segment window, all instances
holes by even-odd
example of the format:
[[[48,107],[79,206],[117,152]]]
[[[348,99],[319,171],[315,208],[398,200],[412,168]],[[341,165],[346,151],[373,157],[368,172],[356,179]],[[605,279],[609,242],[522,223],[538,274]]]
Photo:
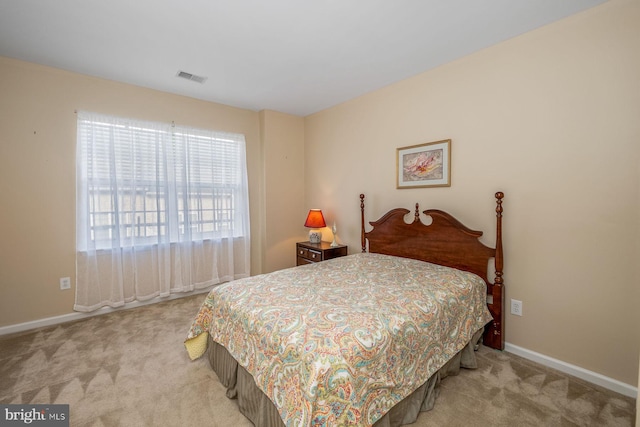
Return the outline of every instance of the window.
[[[109,249],[114,247],[223,238],[244,236],[246,232],[237,209],[247,209],[247,200],[239,201],[247,192],[244,139],[242,135],[179,127],[168,124],[137,122],[125,119],[79,113],[78,118],[79,191],[82,202],[82,217],[86,219],[85,235],[79,236],[78,249],[82,250],[94,245],[95,249]]]
[[[250,271],[249,205],[244,135],[204,130],[153,122],[145,122],[84,112],[79,112],[77,121],[76,228],[76,302],[73,309],[80,311],[91,311],[106,305],[117,307],[134,300],[142,300],[201,289],[226,281],[247,277]]]
[[[206,288],[226,281],[248,277],[250,272],[249,206],[244,135],[175,126],[168,123],[145,122],[80,111],[78,118],[76,165],[76,302],[73,309],[80,311],[91,311],[104,306],[118,307],[134,300],[143,300]]]

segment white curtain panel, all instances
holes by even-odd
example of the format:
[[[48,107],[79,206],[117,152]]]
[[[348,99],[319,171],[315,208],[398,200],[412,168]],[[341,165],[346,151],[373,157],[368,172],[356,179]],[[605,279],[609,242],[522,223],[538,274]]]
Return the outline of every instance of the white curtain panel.
[[[243,135],[175,126],[171,124],[139,121],[79,111],[77,133],[76,292],[75,311],[91,311],[105,306],[118,307],[135,300],[141,301],[204,288],[223,282],[250,276],[250,233],[245,141]]]

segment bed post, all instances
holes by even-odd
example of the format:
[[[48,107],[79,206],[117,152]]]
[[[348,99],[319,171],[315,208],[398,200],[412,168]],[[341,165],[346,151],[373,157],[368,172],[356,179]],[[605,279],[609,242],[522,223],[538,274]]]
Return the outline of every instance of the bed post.
[[[365,230],[364,206],[364,200],[365,196],[364,194],[360,194],[360,198],[361,204],[360,202],[361,214],[361,242],[362,252],[365,253],[366,251]]]
[[[494,318],[493,322],[485,335],[485,344],[493,348],[504,350],[504,313],[503,309],[504,303],[503,266],[502,224],[502,200],[504,197],[504,192],[498,192],[495,194],[496,202],[496,215],[497,225],[496,230],[495,275],[494,283],[491,287],[492,301],[490,305],[490,310]]]

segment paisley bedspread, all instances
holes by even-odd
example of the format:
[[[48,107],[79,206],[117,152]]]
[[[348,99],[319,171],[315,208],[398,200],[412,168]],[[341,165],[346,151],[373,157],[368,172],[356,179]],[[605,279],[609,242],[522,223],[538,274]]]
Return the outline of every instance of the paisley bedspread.
[[[362,253],[229,282],[214,288],[208,295],[191,327],[185,345],[208,334],[225,348],[254,378],[258,386],[274,403],[287,426],[371,426],[393,406],[416,389],[466,345],[474,333],[492,319],[486,305],[486,285],[480,277],[467,272],[409,259],[376,254]],[[190,352],[191,357],[200,357],[203,349],[195,354]]]

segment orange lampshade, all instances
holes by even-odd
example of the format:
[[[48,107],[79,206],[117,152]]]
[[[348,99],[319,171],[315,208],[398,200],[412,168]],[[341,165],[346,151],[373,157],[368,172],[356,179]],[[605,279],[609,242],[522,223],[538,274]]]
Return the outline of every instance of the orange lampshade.
[[[314,228],[321,228],[326,227],[326,223],[321,210],[319,209],[311,209],[309,212],[304,225],[305,227]]]

